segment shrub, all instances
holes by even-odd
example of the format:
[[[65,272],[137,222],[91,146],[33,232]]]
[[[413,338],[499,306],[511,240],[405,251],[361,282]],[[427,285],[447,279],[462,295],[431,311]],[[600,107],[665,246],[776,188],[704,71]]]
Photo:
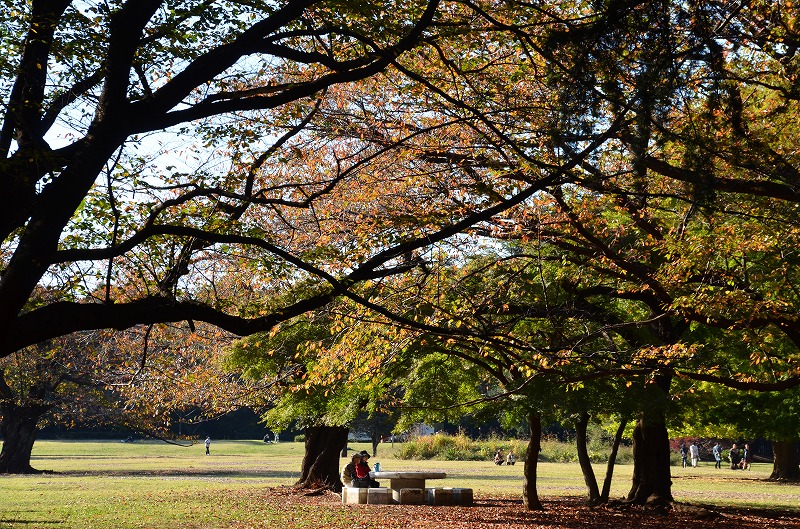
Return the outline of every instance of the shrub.
[[[511,449],[517,455],[518,461],[523,462],[525,459],[528,441],[517,439],[502,439],[495,437],[483,440],[473,440],[462,434],[452,436],[440,434],[429,436],[414,437],[401,445],[397,455],[401,459],[413,459],[420,460],[429,459],[452,460],[492,460],[496,451],[500,450],[506,455]],[[574,463],[578,461],[575,442],[564,442],[553,439],[544,439],[541,444],[540,461],[566,463]],[[591,443],[588,447],[590,458],[593,463],[606,463],[610,452],[610,445],[598,441]],[[632,448],[621,445],[617,455],[616,464],[624,464],[633,463]]]
[[[540,461],[564,463],[578,462],[577,451],[573,443],[568,443],[552,440],[543,440],[541,443],[541,450],[539,458]]]

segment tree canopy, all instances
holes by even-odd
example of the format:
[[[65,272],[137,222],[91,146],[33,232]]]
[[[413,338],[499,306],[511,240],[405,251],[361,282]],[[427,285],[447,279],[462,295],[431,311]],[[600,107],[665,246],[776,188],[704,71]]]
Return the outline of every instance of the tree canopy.
[[[312,155],[319,170],[305,174],[303,163],[290,163],[303,153],[288,141],[302,130],[329,87],[373,76],[417,42],[435,16],[437,3],[378,4],[301,1],[209,5],[203,2],[5,2],[4,9],[16,21],[3,30],[3,97],[0,176],[6,190],[0,229],[2,236],[2,277],[0,281],[0,342],[3,355],[43,340],[81,330],[185,320],[207,321],[244,335],[324,303],[354,281],[391,272],[380,269],[401,253],[392,245],[362,252],[364,263],[341,275],[313,258],[315,237],[329,236],[329,225],[308,231],[312,207],[356,172],[334,149]],[[242,314],[234,301],[240,292],[216,288],[223,269],[257,261],[263,269],[283,268],[283,273],[314,275],[328,286],[267,315]],[[60,292],[53,303],[36,302],[33,293],[39,284]],[[266,273],[267,284],[281,276]]]
[[[206,322],[234,334],[270,341],[259,332],[289,332],[283,363],[241,351],[241,361],[279,377],[282,369],[307,391],[309,416],[351,417],[326,390],[357,378],[371,403],[387,387],[369,368],[390,366],[409,378],[408,397],[430,392],[431,375],[442,365],[472,366],[449,381],[453,392],[466,396],[469,377],[482,377],[515,396],[557,382],[599,391],[609,376],[613,388],[636,385],[649,404],[640,408],[635,437],[658,440],[645,456],[657,473],[636,475],[631,497],[670,496],[665,417],[674,380],[721,383],[740,390],[783,390],[800,384],[797,254],[797,213],[798,7],[788,2],[561,1],[547,2],[290,0],[286,2],[88,2],[7,0],[2,6],[13,16],[1,35],[0,177],[6,190],[0,212],[0,356],[75,332],[171,322]],[[321,310],[340,298],[342,315],[325,314],[324,329],[351,337],[351,349],[316,332]],[[316,335],[317,350],[304,345]]]

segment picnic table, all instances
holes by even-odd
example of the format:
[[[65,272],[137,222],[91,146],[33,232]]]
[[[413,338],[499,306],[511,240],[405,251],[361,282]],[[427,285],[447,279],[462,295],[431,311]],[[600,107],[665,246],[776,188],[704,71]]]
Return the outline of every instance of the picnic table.
[[[395,504],[461,505],[468,506],[473,504],[473,491],[469,488],[425,488],[426,480],[446,478],[446,473],[439,471],[420,471],[407,470],[403,471],[370,471],[370,477],[374,479],[389,480],[389,486],[366,488],[344,487],[342,495],[342,503]]]
[[[400,496],[400,489],[425,489],[425,481],[429,479],[442,479],[446,478],[446,472],[422,471],[377,471],[370,472],[370,476],[375,479],[389,479],[390,483],[389,488],[391,488],[396,498]]]

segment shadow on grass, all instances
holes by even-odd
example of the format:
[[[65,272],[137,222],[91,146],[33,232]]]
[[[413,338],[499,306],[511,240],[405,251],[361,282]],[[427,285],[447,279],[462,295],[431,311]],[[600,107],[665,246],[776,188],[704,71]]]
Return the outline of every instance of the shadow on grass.
[[[506,482],[510,479],[521,479],[525,478],[522,472],[517,476],[513,475],[489,475],[478,473],[468,473],[452,472],[447,472],[447,477],[455,479],[467,479],[481,481],[502,481]]]
[[[41,528],[44,526],[41,524],[54,525],[64,524],[66,522],[63,520],[35,520],[13,519],[6,519],[0,518],[0,524],[10,524],[15,525],[19,524],[24,525],[30,525],[37,528]]]
[[[244,479],[299,479],[299,472],[262,470],[242,471],[196,469],[169,469],[167,470],[130,470],[66,471],[53,473],[61,476],[72,477],[82,477],[86,476],[99,477],[148,477],[171,478]]]

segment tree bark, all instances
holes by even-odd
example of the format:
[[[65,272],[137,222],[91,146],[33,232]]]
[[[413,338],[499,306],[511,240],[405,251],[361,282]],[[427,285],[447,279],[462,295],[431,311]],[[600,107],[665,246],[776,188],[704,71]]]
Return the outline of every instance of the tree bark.
[[[773,441],[774,460],[772,473],[769,479],[780,480],[800,481],[800,468],[798,460],[798,442],[795,440],[791,441]]]
[[[371,440],[372,448],[372,457],[376,457],[378,448],[380,441],[380,437],[378,433],[377,432],[373,432]]]
[[[541,448],[541,416],[537,413],[529,413],[529,419],[530,431],[531,435],[526,452],[526,458],[524,466],[523,501],[525,509],[530,510],[543,510],[543,507],[539,499],[536,485],[537,481],[537,471],[538,459]]]
[[[347,427],[316,426],[305,429],[305,453],[302,465],[301,476],[296,485],[305,488],[325,488],[339,493],[343,487],[339,472],[339,455],[343,447],[346,447],[348,431]]]
[[[576,422],[576,446],[578,459],[588,492],[588,501],[590,506],[596,505],[599,501],[600,495],[595,474],[592,467],[587,445],[587,428],[590,417],[586,411],[581,413]]]
[[[668,433],[662,416],[662,420],[656,420],[652,417],[642,417],[637,421],[633,434],[633,446],[634,468],[632,482],[632,487],[627,498],[631,503],[642,504],[666,505],[672,502],[671,487],[671,476],[669,460],[669,448]]]
[[[665,416],[672,376],[670,372],[656,372],[652,382],[646,386],[646,400],[640,416],[635,425],[633,435],[633,448],[634,466],[631,489],[626,499],[630,502],[642,505],[646,504],[657,507],[669,505],[673,500],[671,493],[670,448]]]
[[[623,434],[628,422],[628,417],[623,417],[617,430],[614,439],[608,463],[602,491],[599,500],[600,503],[607,503],[609,499],[611,483],[613,478],[614,468],[616,462],[616,458]]]
[[[50,409],[50,405],[35,405],[21,406],[11,403],[7,403],[0,407],[2,411],[2,424],[0,428],[3,438],[3,445],[0,454],[0,473],[21,474],[29,474],[41,472],[32,467],[30,463],[32,450],[37,434],[37,424],[40,418]]]

